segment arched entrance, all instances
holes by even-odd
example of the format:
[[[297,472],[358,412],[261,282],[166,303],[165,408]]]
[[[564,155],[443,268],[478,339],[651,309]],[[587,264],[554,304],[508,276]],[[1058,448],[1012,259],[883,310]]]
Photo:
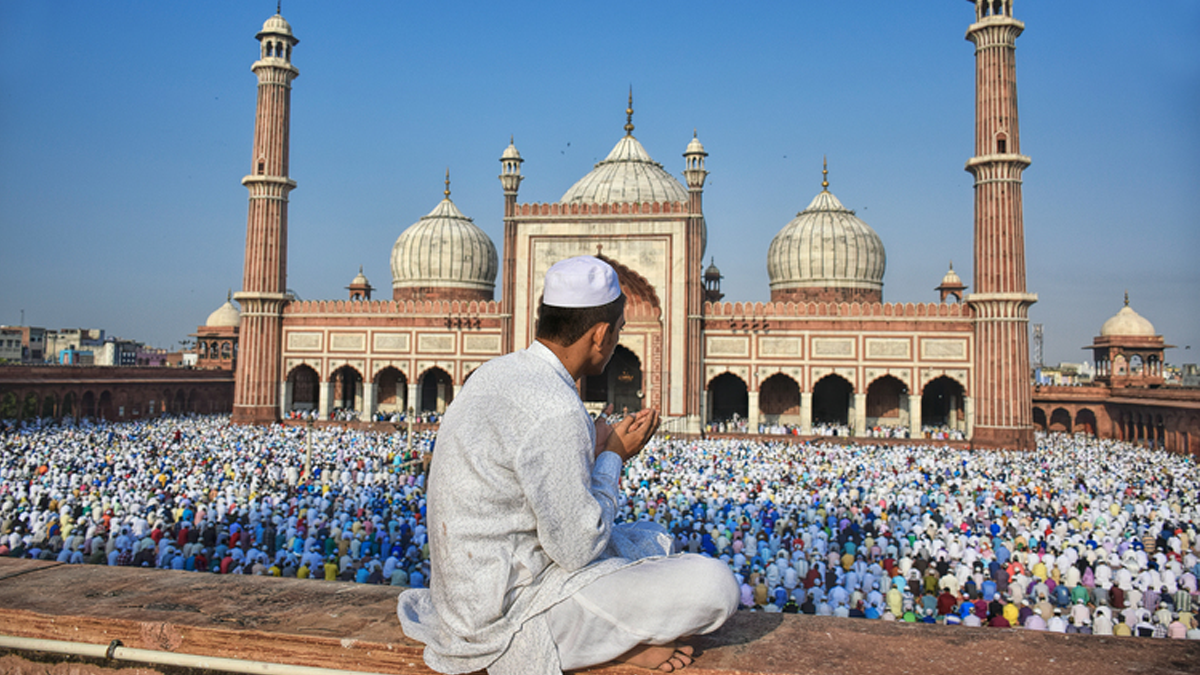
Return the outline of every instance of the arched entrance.
[[[612,404],[614,411],[619,413],[623,411],[635,412],[642,408],[644,394],[642,365],[637,356],[627,348],[621,345],[617,345],[610,360],[602,374],[586,377],[584,381],[583,401],[590,403]]]
[[[22,419],[33,419],[38,417],[39,403],[37,394],[30,393],[25,396],[22,406],[21,415]]]
[[[362,376],[358,371],[349,365],[345,365],[335,370],[332,374],[330,379],[333,385],[333,393],[331,403],[332,408],[347,410],[359,410],[362,391]]]
[[[381,412],[401,412],[407,409],[407,379],[403,373],[396,368],[389,366],[380,371],[375,379],[377,395],[377,409]]]
[[[440,368],[434,367],[422,374],[419,384],[419,412],[428,412],[443,413],[453,399],[453,388],[452,381],[448,373]]]
[[[1056,408],[1051,414],[1048,427],[1049,431],[1071,433],[1072,429],[1071,417],[1069,412],[1063,408]]]
[[[112,396],[110,391],[105,390],[101,394],[97,406],[97,416],[102,419],[107,420],[114,420],[114,414]]]
[[[41,417],[49,419],[52,419],[56,417],[57,400],[54,395],[48,395],[43,399],[41,413]]]
[[[64,395],[60,413],[62,417],[73,417],[75,414],[75,396],[73,392],[69,392]]]
[[[800,424],[800,392],[798,383],[790,377],[781,373],[777,373],[764,380],[760,385],[759,398],[760,409],[764,416],[764,421],[769,424]]]
[[[288,376],[292,397],[291,410],[308,411],[317,409],[319,402],[319,377],[316,371],[309,366],[303,364],[294,368]]]
[[[850,403],[853,392],[853,388],[850,382],[838,375],[827,375],[815,384],[813,391],[813,425],[824,425],[847,426],[849,422]]]
[[[925,385],[922,397],[922,421],[924,426],[943,427],[956,430],[963,430],[965,424],[963,386],[956,381],[946,376],[939,376]]]
[[[85,418],[94,418],[96,414],[96,409],[95,394],[91,391],[86,391],[83,395],[81,401],[81,416]]]
[[[732,373],[726,372],[717,376],[709,383],[708,392],[708,398],[711,409],[710,421],[719,422],[724,422],[736,419],[743,420],[748,419],[748,389],[746,383],[740,378]]]
[[[907,418],[903,406],[908,393],[907,386],[896,377],[888,375],[877,379],[868,386],[866,405],[866,420],[868,427],[878,426],[895,427],[907,425]]]
[[[1047,421],[1045,412],[1043,409],[1035,407],[1033,410],[1033,414],[1032,418],[1035,429],[1043,431],[1047,430]]]
[[[19,414],[19,407],[17,397],[13,392],[6,392],[0,399],[0,419],[16,419]]]

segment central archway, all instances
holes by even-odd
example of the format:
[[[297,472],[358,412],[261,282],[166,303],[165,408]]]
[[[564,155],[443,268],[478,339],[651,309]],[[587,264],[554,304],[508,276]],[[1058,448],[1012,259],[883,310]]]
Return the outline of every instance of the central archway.
[[[614,411],[619,413],[625,410],[632,412],[640,410],[643,406],[644,397],[642,364],[634,353],[622,345],[617,345],[610,360],[602,374],[586,377],[584,381],[583,401],[591,403],[612,404]]]
[[[800,420],[800,391],[797,382],[790,377],[781,373],[777,373],[764,380],[760,385],[759,400],[759,407],[764,416],[764,421],[770,424],[780,423],[791,424],[798,424]]]
[[[426,412],[443,413],[453,398],[453,388],[452,381],[448,373],[440,368],[434,367],[426,371],[421,377],[419,387],[420,394],[419,399],[420,412]]]
[[[395,367],[389,366],[380,371],[376,377],[377,395],[377,409],[382,412],[401,412],[407,408],[407,377]]]
[[[921,401],[922,407],[922,423],[926,426],[943,426],[951,429],[962,430],[965,424],[964,405],[964,389],[957,381],[945,376],[939,376],[925,385]]]

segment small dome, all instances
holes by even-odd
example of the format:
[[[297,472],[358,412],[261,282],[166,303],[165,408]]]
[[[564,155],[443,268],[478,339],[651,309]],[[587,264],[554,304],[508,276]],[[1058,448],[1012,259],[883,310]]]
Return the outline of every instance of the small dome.
[[[491,239],[450,201],[448,187],[446,196],[430,213],[408,228],[399,236],[393,248],[391,262],[394,289],[409,288],[469,289],[492,294],[498,267],[497,252]]]
[[[883,244],[876,232],[847,208],[828,190],[822,190],[812,202],[780,231],[771,242],[768,254],[768,272],[772,293],[802,288],[825,289],[854,289],[881,294],[886,258]]]
[[[715,266],[715,262],[710,260],[710,266],[706,270],[704,275],[706,280],[718,280],[722,278],[719,268]]]
[[[205,323],[205,327],[238,327],[240,324],[240,313],[238,309],[232,302],[231,298],[209,315]]]
[[[944,287],[955,287],[962,286],[962,280],[953,269],[952,263],[949,270],[943,278],[941,284]]]
[[[706,154],[703,144],[698,139],[697,135],[694,132],[694,137],[689,143],[684,154]]]
[[[606,159],[596,164],[594,169],[577,182],[565,193],[560,201],[564,203],[593,204],[683,202],[687,200],[687,191],[680,182],[650,157],[642,145],[631,135],[626,135],[616,145]]]
[[[510,138],[510,145],[502,152],[501,160],[520,160],[521,158],[519,152],[515,146],[514,142]]]
[[[360,265],[360,270],[350,283],[350,286],[370,286],[369,282],[363,273],[362,267]]]
[[[263,27],[257,37],[260,37],[266,34],[284,35],[289,37],[293,36],[290,25],[279,13],[269,18],[264,22]]]
[[[1106,321],[1102,326],[1100,336],[1105,337],[1113,336],[1130,337],[1156,337],[1157,334],[1152,324],[1126,304],[1118,313]]]

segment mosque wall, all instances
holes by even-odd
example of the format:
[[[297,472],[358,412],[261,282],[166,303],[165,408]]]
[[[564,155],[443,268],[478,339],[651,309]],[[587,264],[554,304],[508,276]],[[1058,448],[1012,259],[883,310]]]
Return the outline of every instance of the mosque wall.
[[[11,366],[0,368],[0,418],[60,417],[89,417],[120,421],[131,421],[168,413],[227,413],[232,409],[234,390],[234,374],[227,370],[204,370],[180,368],[119,366]]]
[[[1080,433],[1156,447],[1200,458],[1200,389],[1177,387],[1135,390],[1105,386],[1070,387],[1056,386],[1037,386],[1033,392],[1033,418],[1035,427],[1040,430]]]

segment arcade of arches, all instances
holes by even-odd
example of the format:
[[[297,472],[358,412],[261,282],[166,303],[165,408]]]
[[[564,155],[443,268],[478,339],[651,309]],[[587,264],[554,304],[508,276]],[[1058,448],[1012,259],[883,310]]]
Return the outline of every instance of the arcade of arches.
[[[211,413],[226,413],[231,410],[234,384],[232,372],[224,371],[153,367],[56,366],[10,366],[3,369],[0,379],[0,419],[65,418],[87,418],[126,422],[164,414]]]
[[[925,426],[943,427],[970,435],[968,410],[970,403],[960,383],[946,376],[936,378],[925,385],[920,395],[911,395],[906,384],[894,376],[884,375],[871,382],[865,393],[856,392],[852,383],[838,374],[827,374],[816,382],[811,392],[802,391],[796,380],[784,373],[775,373],[763,379],[757,391],[750,390],[745,380],[737,374],[727,371],[711,377],[705,395],[706,419],[710,424],[741,420],[747,432],[756,433],[778,425],[785,425],[803,435],[811,435],[815,429],[839,429],[854,435],[868,435],[869,430],[878,427],[920,429]]]
[[[1034,391],[1033,423],[1037,429],[1118,439],[1132,443],[1200,457],[1200,390],[1154,391],[1155,400],[1123,402],[1113,402],[1106,388],[1044,387]],[[1124,397],[1133,398],[1132,391],[1123,390]]]
[[[413,382],[406,373],[394,366],[384,367],[367,381],[355,366],[349,364],[338,367],[324,381],[313,366],[303,363],[294,366],[287,375],[282,398],[282,412],[285,419],[293,411],[315,411],[321,419],[329,419],[335,411],[355,411],[359,419],[369,420],[379,413],[387,414],[400,413],[412,408],[419,412],[443,413],[453,399],[457,386],[446,370],[436,366],[427,369]]]

